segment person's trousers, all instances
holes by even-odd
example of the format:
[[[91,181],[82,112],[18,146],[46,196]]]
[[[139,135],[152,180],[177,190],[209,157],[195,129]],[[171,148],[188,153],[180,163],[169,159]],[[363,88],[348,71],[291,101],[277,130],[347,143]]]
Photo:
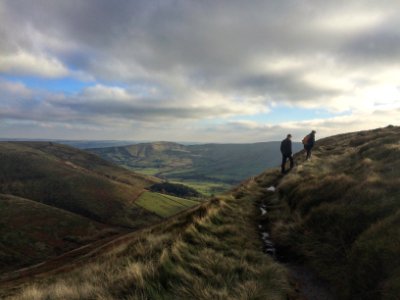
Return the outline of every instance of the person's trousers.
[[[311,153],[312,147],[308,146],[305,146],[304,148],[306,151],[306,159],[312,158],[311,157]]]
[[[291,170],[294,166],[294,163],[292,155],[283,154],[282,157],[281,172],[284,173],[285,171],[285,166],[288,159],[289,159],[290,163],[290,168]]]

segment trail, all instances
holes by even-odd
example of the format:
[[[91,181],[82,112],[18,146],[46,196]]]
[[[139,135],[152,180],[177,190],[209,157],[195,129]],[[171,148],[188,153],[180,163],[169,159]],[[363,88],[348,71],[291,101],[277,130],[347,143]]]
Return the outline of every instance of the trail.
[[[150,226],[126,233],[119,234],[99,240],[75,249],[35,265],[23,268],[0,275],[0,290],[11,290],[16,289],[20,286],[27,283],[31,283],[34,279],[47,278],[51,275],[62,273],[75,269],[85,263],[94,259],[117,246],[134,240],[140,237],[140,234],[146,231],[150,231],[171,219],[181,215],[195,211],[200,205],[199,204],[162,220],[159,222]]]
[[[334,300],[336,299],[329,290],[325,283],[315,276],[316,275],[304,266],[291,264],[284,265],[289,269],[291,278],[295,283],[295,287],[298,292],[300,296],[299,300]]]
[[[34,278],[42,277],[72,269],[74,269],[78,264],[83,262],[98,255],[101,251],[112,248],[122,243],[134,238],[137,233],[143,230],[138,230],[133,232],[122,234],[120,234],[93,242],[84,246],[80,247],[35,265],[23,268],[0,275],[0,288],[9,285],[13,286],[19,283],[30,280]]]
[[[266,222],[262,218],[258,226],[259,232],[264,246],[263,251],[285,266],[289,272],[290,278],[294,285],[297,295],[296,300],[338,300],[332,293],[326,283],[317,277],[307,266],[299,264],[294,264],[281,261],[274,243],[270,236]],[[268,213],[268,205],[262,201],[259,204],[260,215],[264,218]],[[267,189],[267,192],[274,193],[276,188],[272,186]],[[284,259],[288,261],[288,258]]]

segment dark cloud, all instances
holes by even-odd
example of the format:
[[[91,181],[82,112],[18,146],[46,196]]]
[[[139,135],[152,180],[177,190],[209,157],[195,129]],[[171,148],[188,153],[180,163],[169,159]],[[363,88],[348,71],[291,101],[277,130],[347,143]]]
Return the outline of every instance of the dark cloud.
[[[394,19],[390,19],[376,28],[363,32],[350,41],[344,44],[341,50],[341,57],[348,63],[356,63],[370,65],[385,65],[393,63],[397,63],[400,59],[400,20],[397,15]]]
[[[345,11],[356,14],[372,11],[377,8],[391,10],[398,5],[396,1],[386,1],[378,5],[368,0],[363,5],[358,1],[339,1],[329,4],[324,1],[239,1],[180,1],[176,0],[156,1],[121,1],[117,3],[105,0],[70,1],[39,0],[34,2],[23,0],[3,1],[8,17],[9,26],[19,28],[22,33],[29,25],[46,36],[78,44],[78,50],[65,53],[54,53],[71,65],[82,68],[100,78],[117,78],[121,80],[135,80],[146,76],[151,77],[157,73],[183,74],[189,77],[200,73],[211,81],[234,72],[244,72],[250,58],[261,56],[272,59],[277,56],[296,55],[301,56],[306,55],[311,56],[322,52],[335,54],[341,44],[352,52],[370,51],[372,55],[397,55],[394,45],[399,26],[392,26],[390,37],[384,38],[388,28],[384,27],[374,35],[381,40],[373,39],[374,50],[369,46],[371,37],[354,35],[349,37],[352,42],[348,43],[349,35],[335,32],[325,33],[321,32],[318,23],[314,24],[313,20],[335,13],[339,14]],[[121,75],[119,69],[111,66],[120,63],[129,70]],[[15,42],[22,44],[23,36]],[[236,82],[231,82],[233,90]]]
[[[111,82],[124,87],[122,99],[112,93],[107,97],[100,94],[89,97],[83,91],[70,95],[54,95],[32,92],[36,99],[12,103],[2,98],[2,117],[7,118],[98,124],[118,120],[163,121],[167,119],[196,120],[253,114],[267,110],[274,104],[281,104],[341,111],[377,108],[376,94],[393,104],[400,99],[392,88],[397,82],[400,53],[400,21],[396,13],[400,7],[398,0],[371,1],[275,0],[253,0],[244,2],[240,0],[153,0],[149,1],[69,0],[0,0],[0,72],[4,74],[37,76],[53,78],[69,76],[96,82]]]

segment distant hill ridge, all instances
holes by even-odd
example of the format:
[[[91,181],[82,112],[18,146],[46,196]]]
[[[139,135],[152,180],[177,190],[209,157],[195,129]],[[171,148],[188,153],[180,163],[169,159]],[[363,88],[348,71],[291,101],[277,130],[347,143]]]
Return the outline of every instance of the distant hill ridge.
[[[214,183],[218,182],[231,185],[236,184],[248,177],[256,175],[268,168],[276,166],[280,164],[281,157],[280,150],[280,142],[267,142],[247,144],[216,144],[184,145],[172,142],[155,142],[151,143],[144,143],[118,147],[87,149],[107,160],[135,171],[153,175],[170,180],[185,183],[190,185],[190,183],[209,182]],[[293,150],[295,152],[301,149],[301,143],[293,143]]]
[[[50,142],[0,142],[0,271],[32,264],[103,237],[147,226],[161,220],[159,216],[133,203],[149,186],[160,181],[155,178],[134,173],[114,165],[92,154],[71,147]]]

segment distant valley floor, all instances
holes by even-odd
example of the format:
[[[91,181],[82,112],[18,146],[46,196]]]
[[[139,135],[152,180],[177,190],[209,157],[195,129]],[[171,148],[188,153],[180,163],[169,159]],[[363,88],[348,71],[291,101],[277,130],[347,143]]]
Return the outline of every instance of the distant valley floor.
[[[268,142],[248,144],[219,144],[185,145],[169,142],[155,142],[153,143],[145,143],[126,146],[86,149],[105,159],[141,174],[156,176],[174,183],[181,183],[194,188],[205,195],[217,194],[225,191],[249,177],[257,175],[266,169],[280,164],[281,157],[279,152],[280,142]],[[300,151],[301,143],[293,143],[294,152]]]

